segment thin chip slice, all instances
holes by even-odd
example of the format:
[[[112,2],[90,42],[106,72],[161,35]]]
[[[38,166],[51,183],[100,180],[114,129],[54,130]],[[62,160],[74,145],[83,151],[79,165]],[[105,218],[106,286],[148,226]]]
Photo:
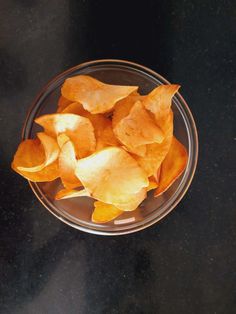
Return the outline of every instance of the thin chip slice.
[[[164,119],[169,114],[173,97],[180,87],[180,85],[172,84],[169,85],[161,85],[156,88],[143,99],[143,103],[146,109],[153,113],[156,118],[157,121],[161,121],[159,120]]]
[[[149,183],[147,177],[142,169],[138,165],[134,158],[132,158],[124,149],[117,147],[110,147],[99,151],[88,157],[78,160],[75,174],[79,178],[83,185],[89,192],[92,197],[96,199],[109,204],[113,204],[118,208],[117,204],[121,204],[128,203],[133,194],[140,192],[141,188],[147,187]]]
[[[155,175],[157,171],[168,152],[172,141],[173,133],[173,114],[174,113],[170,112],[167,118],[163,120],[161,124],[163,133],[164,133],[164,139],[162,143],[158,144],[159,143],[149,144],[147,146],[147,151],[145,156],[143,157],[136,156],[135,158],[138,162],[139,164],[146,173],[148,177]]]
[[[134,153],[139,154],[139,147],[142,152],[141,157],[143,154],[143,150],[146,154],[146,144],[157,143],[161,143],[163,140],[163,133],[161,129],[157,126],[155,122],[150,116],[140,101],[137,101],[132,107],[128,115],[124,118],[119,121],[114,129],[114,132],[117,137],[130,151]]]
[[[66,189],[72,189],[81,186],[81,183],[77,176],[75,176],[75,170],[77,165],[77,161],[74,147],[73,143],[69,140],[62,147],[59,156],[58,162],[60,174],[61,179],[63,184]]]
[[[15,154],[12,164],[12,169],[27,179],[34,182],[43,182],[52,181],[59,177],[58,164],[57,160],[45,167],[41,170],[36,172],[29,172],[17,169],[20,167],[28,168],[36,166],[44,162],[45,158],[44,150],[42,149],[42,145],[38,139],[29,139],[22,142],[19,146]]]
[[[62,96],[60,96],[58,103],[58,105],[57,112],[60,113],[70,104],[71,104],[71,101]]]
[[[96,141],[94,133],[94,129],[89,119],[78,115],[72,114],[67,114],[61,113],[63,114],[51,114],[42,116],[36,119],[35,122],[42,126],[47,134],[56,137],[60,134],[63,133],[68,136],[75,146],[76,154],[77,158],[82,158],[90,154],[95,151],[96,145]]]
[[[136,86],[123,86],[106,84],[99,81],[89,76],[85,75],[79,75],[66,79],[62,87],[61,91],[63,96],[68,99],[72,101],[81,103],[83,105],[84,109],[94,114],[98,113],[102,113],[109,112],[114,106],[116,102],[128,96],[132,92],[137,90],[139,88]]]
[[[39,139],[41,144],[38,148],[40,149],[40,151],[38,157],[42,158],[40,157],[44,154],[44,159],[39,162],[39,164],[34,166],[19,166],[17,167],[19,171],[36,172],[40,171],[46,167],[47,166],[51,164],[58,158],[59,152],[59,148],[57,143],[55,139],[42,132],[36,134]],[[27,150],[28,152],[28,149],[24,146]]]
[[[63,189],[61,190],[56,194],[55,198],[56,200],[72,198],[79,197],[90,196],[90,194],[84,189],[77,191],[79,190],[67,189]]]
[[[93,125],[96,139],[96,150],[99,150],[105,147],[110,146],[119,146],[119,143],[115,136],[114,132],[113,132],[111,120],[107,118],[101,114],[92,114],[84,109],[82,105],[78,103],[73,103],[67,107],[63,112],[64,113],[71,113],[80,115],[89,119]]]
[[[163,162],[161,166],[160,183],[155,193],[155,197],[160,195],[168,189],[173,183],[182,173],[186,167],[188,158],[188,154],[185,147],[184,147],[174,136],[171,144],[170,149]]]
[[[96,223],[105,223],[110,221],[116,218],[122,214],[124,212],[113,205],[111,204],[107,204],[99,201],[95,201],[97,202],[94,202],[94,208],[95,206],[92,216],[92,221]]]

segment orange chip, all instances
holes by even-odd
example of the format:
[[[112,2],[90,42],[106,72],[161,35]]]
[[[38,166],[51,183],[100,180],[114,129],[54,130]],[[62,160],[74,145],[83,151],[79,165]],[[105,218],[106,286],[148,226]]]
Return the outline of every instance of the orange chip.
[[[41,147],[40,145],[41,150],[38,157],[41,158],[43,154],[44,157],[43,160],[36,165],[32,166],[19,166],[17,167],[19,171],[36,172],[37,172],[41,170],[47,166],[51,164],[58,158],[59,152],[59,148],[57,143],[55,139],[42,132],[36,134],[39,139],[41,144]]]
[[[56,194],[55,198],[56,200],[72,198],[79,197],[90,196],[88,192],[84,189],[77,191],[79,190],[67,189],[63,189],[61,190]]]
[[[171,111],[170,113],[166,119],[161,123],[162,127],[162,130],[164,134],[164,139],[162,143],[158,144],[158,143],[149,144],[145,147],[147,147],[147,151],[145,156],[143,157],[136,156],[135,158],[138,162],[139,164],[144,170],[148,176],[149,177],[155,174],[157,171],[169,150],[171,143],[173,135],[173,114]]]
[[[41,182],[52,181],[59,177],[58,165],[57,160],[50,164],[45,167],[39,171],[35,172],[27,172],[18,168],[25,169],[37,166],[41,164],[45,161],[45,155],[43,147],[39,139],[29,139],[22,142],[19,146],[15,154],[12,164],[12,169],[27,179],[34,182]]]
[[[60,96],[58,103],[58,105],[57,112],[60,113],[70,104],[71,104],[71,101],[62,96]]]
[[[139,147],[137,146],[153,143],[161,143],[163,140],[163,133],[161,129],[157,126],[155,122],[150,116],[147,111],[142,104],[141,101],[137,101],[132,107],[128,115],[119,121],[119,122],[114,129],[115,134],[122,143],[128,147]]]
[[[167,117],[170,111],[173,95],[177,92],[180,87],[180,85],[176,85],[172,84],[173,85],[161,85],[156,88],[144,98],[143,103],[146,109],[153,113],[156,118],[157,122]]]
[[[35,122],[42,126],[47,134],[56,137],[60,134],[63,133],[68,136],[75,146],[76,154],[78,158],[82,158],[90,154],[95,151],[96,141],[94,133],[94,129],[89,119],[78,115],[72,114],[65,114],[51,114],[42,116],[36,119]]]
[[[183,146],[174,136],[171,144],[170,149],[163,162],[161,166],[160,183],[155,193],[155,197],[161,194],[167,190],[173,183],[182,173],[186,167],[188,158],[188,154],[184,146]]]
[[[128,96],[132,92],[137,90],[139,88],[136,86],[122,86],[106,84],[99,81],[89,76],[85,75],[79,75],[66,79],[62,87],[61,91],[63,96],[68,99],[72,101],[81,103],[83,105],[84,109],[94,114],[99,113],[104,113],[110,111],[114,106],[116,102]]]
[[[138,165],[136,161],[125,151],[121,148],[117,147],[110,147],[99,151],[88,157],[78,160],[75,174],[76,174],[84,186],[88,191],[92,197],[103,202],[114,205],[119,208],[118,204],[128,204],[130,199],[132,198],[134,194],[139,193],[142,188],[147,187],[149,183],[147,177],[142,169]]]
[[[74,147],[73,143],[69,140],[61,147],[61,151],[59,155],[58,165],[59,165],[60,176],[63,184],[66,189],[73,189],[73,188],[81,186],[81,183],[75,174],[76,164],[77,166],[77,161]]]
[[[96,223],[105,223],[110,221],[121,215],[124,212],[113,205],[111,204],[107,204],[99,201],[95,201],[97,202],[94,202],[94,208],[95,206],[92,216],[92,221]]]

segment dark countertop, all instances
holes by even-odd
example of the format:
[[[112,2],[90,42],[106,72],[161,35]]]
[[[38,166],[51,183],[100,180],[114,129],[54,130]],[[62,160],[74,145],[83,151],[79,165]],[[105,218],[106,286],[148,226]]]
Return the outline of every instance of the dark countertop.
[[[0,179],[0,314],[65,314],[139,313],[182,314],[228,314],[236,312],[236,218],[235,193],[235,154],[236,50],[236,1],[163,1],[127,2],[73,0],[29,1],[1,0],[0,43],[0,124],[1,130]],[[89,235],[73,229],[59,221],[44,208],[34,196],[25,180],[10,170],[10,163],[14,152],[20,140],[21,128],[29,106],[36,94],[49,79],[68,68],[85,61],[99,58],[115,58],[126,59],[143,64],[155,70],[171,81],[182,85],[181,92],[190,106],[198,127],[200,144],[200,152],[197,172],[188,193],[174,211],[159,223],[137,234],[111,238]]]

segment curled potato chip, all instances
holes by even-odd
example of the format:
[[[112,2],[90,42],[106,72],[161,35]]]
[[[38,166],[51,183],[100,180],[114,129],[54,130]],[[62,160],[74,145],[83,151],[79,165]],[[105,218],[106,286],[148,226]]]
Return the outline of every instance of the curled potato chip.
[[[65,142],[63,146],[61,148],[58,161],[60,176],[63,184],[66,189],[73,189],[73,188],[81,186],[81,182],[79,180],[77,176],[75,176],[75,171],[77,163],[77,161],[74,147],[73,143],[69,140],[70,141]]]
[[[79,190],[67,189],[63,189],[61,190],[56,194],[55,199],[57,200],[64,199],[73,198],[77,197],[90,196],[88,192],[84,189],[77,191]]]
[[[96,223],[105,223],[110,221],[116,218],[122,214],[124,212],[113,205],[111,204],[107,204],[99,201],[95,201],[94,204],[94,208],[95,206],[92,216],[92,221]]]
[[[125,118],[121,119],[114,129],[115,134],[122,143],[128,147],[139,147],[137,146],[153,143],[161,143],[163,140],[163,133],[161,129],[157,126],[155,122],[150,116],[147,111],[142,104],[141,101],[137,101],[132,107],[129,113]]]
[[[73,143],[75,147],[76,154],[78,158],[82,158],[90,154],[95,151],[96,141],[94,133],[94,129],[89,119],[78,115],[62,113],[63,114],[51,114],[42,116],[36,119],[35,122],[42,126],[47,134],[56,137],[60,134],[63,133],[70,138]]]
[[[45,155],[44,150],[41,143],[39,139],[29,139],[22,142],[19,146],[15,154],[12,164],[12,169],[27,179],[34,182],[43,182],[52,181],[59,177],[58,164],[57,160],[40,170],[36,172],[27,172],[18,168],[31,168],[43,163],[45,160]]]
[[[160,182],[158,187],[156,191],[155,192],[155,197],[156,197],[166,191],[173,183],[182,173],[186,167],[188,158],[188,154],[184,146],[174,137],[173,137],[171,145],[169,150],[161,166]]]
[[[160,166],[165,157],[169,150],[171,143],[173,135],[173,114],[174,113],[170,112],[166,119],[163,120],[161,124],[162,127],[161,127],[164,134],[164,138],[163,142],[159,144],[159,143],[148,144],[146,147],[147,147],[147,151],[145,156],[144,157],[136,156],[135,158],[138,162],[139,164],[149,177],[155,174]]]
[[[112,204],[119,208],[119,204],[128,203],[130,198],[136,193],[139,193],[142,188],[147,187],[149,183],[147,177],[142,169],[138,165],[136,161],[125,151],[121,148],[117,147],[110,147],[99,151],[88,157],[78,160],[75,173],[92,197],[105,203]]]
[[[143,99],[143,103],[146,109],[153,113],[158,123],[161,120],[166,118],[170,111],[173,95],[177,92],[180,87],[180,85],[172,84],[168,85],[161,85],[156,88]]]
[[[58,105],[57,112],[60,113],[70,104],[71,104],[71,101],[62,96],[60,96],[58,103]]]
[[[39,149],[41,148],[38,158],[39,156],[41,160],[42,155],[44,155],[44,157],[39,164],[32,166],[19,166],[17,167],[19,171],[36,172],[40,171],[41,170],[47,166],[51,164],[58,158],[59,152],[59,148],[57,143],[55,139],[42,132],[36,134],[39,139],[41,144],[39,147]]]
[[[79,75],[66,79],[62,87],[61,91],[63,96],[69,100],[81,103],[83,105],[84,109],[94,114],[99,113],[104,113],[110,111],[114,106],[116,102],[128,96],[128,95],[139,88],[136,86],[122,86],[106,84],[99,81],[89,76],[85,75]]]

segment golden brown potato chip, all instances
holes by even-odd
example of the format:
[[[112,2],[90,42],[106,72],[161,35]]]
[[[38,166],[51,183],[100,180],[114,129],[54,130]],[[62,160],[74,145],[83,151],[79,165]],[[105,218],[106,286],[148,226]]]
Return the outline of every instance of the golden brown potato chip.
[[[39,139],[41,144],[39,147],[41,150],[39,154],[38,158],[43,159],[39,163],[39,164],[32,166],[19,166],[17,167],[19,171],[36,172],[40,171],[41,170],[47,166],[51,164],[58,158],[59,152],[59,147],[55,139],[42,132],[36,134]],[[26,152],[29,152],[25,144],[25,146]],[[41,158],[43,154],[44,158]],[[35,145],[38,147],[37,143]]]
[[[170,111],[173,95],[177,92],[180,87],[180,85],[176,85],[172,84],[174,85],[161,85],[156,88],[143,99],[143,103],[146,109],[153,113],[156,118],[157,122],[167,117]]]
[[[157,143],[150,144],[146,145],[147,149],[146,155],[144,157],[136,156],[135,158],[138,162],[139,164],[144,170],[148,176],[149,177],[155,174],[160,166],[165,157],[169,150],[171,143],[173,135],[173,114],[171,111],[165,120],[164,118],[161,123],[161,127],[164,134],[164,138],[163,142],[159,144]]]
[[[60,113],[70,104],[71,104],[71,101],[62,96],[60,96],[58,103],[58,105],[57,112]]]
[[[184,146],[174,137],[173,137],[171,145],[167,155],[166,156],[161,166],[160,183],[155,193],[155,197],[161,194],[167,190],[173,183],[182,173],[186,167],[188,159],[188,154]]]
[[[121,142],[128,147],[139,147],[137,146],[153,143],[161,143],[163,140],[163,133],[161,129],[157,126],[155,122],[150,116],[147,111],[142,104],[141,101],[137,101],[132,107],[129,113],[125,118],[121,119],[114,129],[114,133]]]
[[[128,96],[128,95],[139,88],[136,86],[122,86],[106,84],[99,81],[89,76],[85,75],[79,75],[66,79],[62,87],[61,91],[63,96],[68,99],[72,101],[81,103],[83,105],[84,109],[94,114],[99,113],[104,113],[110,111],[114,106],[116,102]]]
[[[99,151],[88,157],[78,160],[75,174],[79,178],[83,185],[88,191],[92,197],[103,202],[114,205],[119,208],[119,204],[129,203],[130,198],[135,194],[140,192],[141,188],[147,187],[149,183],[147,177],[142,169],[138,165],[136,161],[125,151],[121,148],[117,147],[110,147]]]
[[[45,167],[39,171],[35,172],[29,172],[17,169],[20,167],[28,168],[38,166],[36,165],[42,164],[45,160],[45,154],[39,139],[29,139],[22,142],[19,146],[15,154],[12,164],[12,169],[27,179],[34,182],[43,182],[52,181],[59,177],[58,164],[57,160]]]
[[[95,206],[92,216],[92,221],[96,223],[105,223],[110,221],[116,218],[122,214],[124,212],[113,205],[111,204],[107,204],[99,201],[95,201],[97,202],[94,202],[94,208]]]
[[[60,176],[63,184],[66,189],[73,189],[73,188],[81,186],[81,183],[75,174],[76,164],[77,166],[77,161],[74,147],[73,143],[69,140],[62,147],[59,155],[59,159],[58,161]]]
[[[94,129],[89,119],[78,115],[72,114],[67,114],[63,113],[61,114],[51,114],[42,116],[36,119],[35,122],[42,126],[47,134],[56,137],[60,134],[63,133],[68,136],[75,146],[76,154],[77,158],[82,158],[90,154],[95,151],[96,145],[96,141],[94,133]]]
[[[55,199],[57,200],[64,199],[73,198],[77,197],[90,196],[88,192],[84,189],[80,190],[67,189],[63,189],[61,190],[56,194]]]

